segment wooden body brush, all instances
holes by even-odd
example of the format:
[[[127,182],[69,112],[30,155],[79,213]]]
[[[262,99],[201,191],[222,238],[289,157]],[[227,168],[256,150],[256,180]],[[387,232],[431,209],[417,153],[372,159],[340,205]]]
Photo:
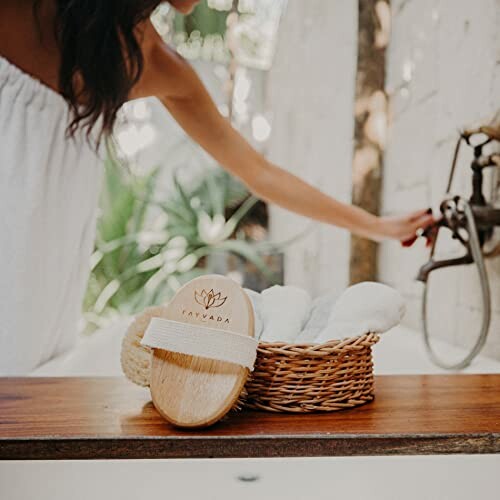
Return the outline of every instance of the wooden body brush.
[[[208,275],[192,280],[183,286],[164,309],[160,317],[152,318],[141,344],[153,347],[150,381],[150,389],[154,405],[166,420],[180,427],[203,427],[213,424],[225,415],[233,406],[243,388],[255,360],[257,343],[254,337],[254,319],[252,306],[244,290],[234,280],[218,275]]]

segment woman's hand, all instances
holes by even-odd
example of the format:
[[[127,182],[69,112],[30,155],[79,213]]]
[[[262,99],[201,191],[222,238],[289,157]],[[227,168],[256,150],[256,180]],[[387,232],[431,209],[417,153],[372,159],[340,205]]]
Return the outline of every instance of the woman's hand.
[[[400,240],[403,246],[411,246],[420,234],[419,233],[431,227],[436,223],[436,219],[433,217],[431,209],[424,209],[402,216],[389,216],[380,218],[381,237],[385,237]],[[433,236],[429,233],[427,244],[430,244]]]

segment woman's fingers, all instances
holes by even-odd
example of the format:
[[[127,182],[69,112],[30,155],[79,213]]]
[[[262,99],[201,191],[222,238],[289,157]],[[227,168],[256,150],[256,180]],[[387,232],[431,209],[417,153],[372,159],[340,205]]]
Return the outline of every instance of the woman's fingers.
[[[430,230],[434,226],[440,221],[433,216],[431,208],[421,210],[402,216],[396,216],[383,218],[385,225],[385,235],[399,240],[403,246],[407,247],[412,246],[419,236],[425,236],[427,239],[427,232],[431,237],[431,242],[436,233]]]
[[[426,229],[427,227],[432,225],[435,221],[435,220],[432,214],[429,214],[425,213],[412,220],[412,226],[414,229],[416,231],[420,229]]]
[[[413,244],[421,234],[418,234],[430,227],[436,222],[431,209],[423,209],[413,213],[409,215],[407,219],[410,231],[410,235],[402,240],[401,243],[404,247],[408,247],[413,245]],[[430,243],[428,239],[427,244]]]
[[[413,245],[417,239],[417,236],[414,236],[408,239],[404,239],[406,240],[401,241],[401,245],[404,247],[409,247]]]
[[[432,209],[430,208],[426,208],[428,209],[424,209],[416,211],[410,214],[409,217],[410,221],[413,222],[418,220],[424,216],[428,215],[432,216]]]

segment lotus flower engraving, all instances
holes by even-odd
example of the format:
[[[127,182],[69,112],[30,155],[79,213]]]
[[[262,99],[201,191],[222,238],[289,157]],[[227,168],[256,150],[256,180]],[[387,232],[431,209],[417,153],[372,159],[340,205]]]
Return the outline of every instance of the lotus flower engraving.
[[[211,308],[219,307],[225,303],[227,297],[221,297],[221,292],[215,293],[213,289],[212,289],[207,292],[204,288],[201,292],[195,291],[195,301],[202,306],[207,310]]]

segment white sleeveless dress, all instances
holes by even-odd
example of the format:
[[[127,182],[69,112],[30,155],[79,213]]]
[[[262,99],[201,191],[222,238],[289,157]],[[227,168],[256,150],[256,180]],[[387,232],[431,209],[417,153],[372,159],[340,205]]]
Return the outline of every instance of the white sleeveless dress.
[[[70,348],[76,341],[83,297],[89,273],[89,260],[94,240],[96,211],[102,171],[102,154],[97,154],[81,134],[74,140],[65,138],[65,130],[68,123],[68,107],[62,97],[0,56],[0,342],[0,375],[26,374],[38,366]]]

